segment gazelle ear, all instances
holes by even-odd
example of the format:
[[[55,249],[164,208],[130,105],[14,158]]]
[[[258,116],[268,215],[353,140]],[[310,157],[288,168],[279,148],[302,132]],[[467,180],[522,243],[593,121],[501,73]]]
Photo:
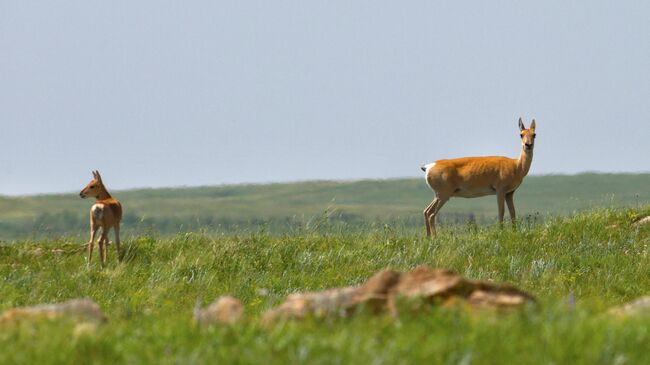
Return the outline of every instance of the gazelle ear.
[[[530,126],[530,129],[535,130],[536,128],[536,126],[535,119],[533,119]]]
[[[526,129],[524,125],[521,116],[519,119],[519,125],[520,131],[522,131]]]
[[[101,181],[101,177],[99,172],[97,169],[94,173],[94,177],[99,181]]]
[[[93,170],[92,172],[93,178],[97,178],[97,176],[96,171]]]

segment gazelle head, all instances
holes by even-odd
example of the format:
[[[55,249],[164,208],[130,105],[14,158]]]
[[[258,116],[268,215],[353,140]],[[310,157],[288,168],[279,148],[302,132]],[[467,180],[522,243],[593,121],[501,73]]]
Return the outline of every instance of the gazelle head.
[[[529,126],[531,127],[527,129],[523,123],[522,118],[520,118],[519,121],[520,135],[522,143],[522,147],[524,151],[533,151],[536,134],[535,132],[536,124],[534,118]]]
[[[93,178],[87,185],[79,194],[81,198],[93,197],[97,197],[101,192],[105,191],[99,171],[93,171]]]

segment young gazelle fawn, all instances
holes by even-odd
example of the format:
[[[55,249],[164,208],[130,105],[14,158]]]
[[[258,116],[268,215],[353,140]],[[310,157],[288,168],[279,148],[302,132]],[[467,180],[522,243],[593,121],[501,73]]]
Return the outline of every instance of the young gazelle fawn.
[[[439,160],[421,167],[425,174],[425,178],[428,184],[435,192],[435,197],[425,210],[424,214],[427,236],[435,235],[435,219],[440,210],[451,197],[458,197],[471,198],[489,195],[497,195],[499,221],[501,225],[504,217],[504,202],[507,203],[510,216],[514,226],[516,218],[513,197],[515,191],[528,173],[532,163],[536,124],[534,118],[527,130],[520,117],[519,124],[522,151],[518,159],[513,159],[499,156],[481,157],[468,157],[455,159]]]
[[[90,208],[90,240],[88,243],[88,258],[87,265],[90,266],[96,234],[100,227],[102,229],[100,238],[98,242],[102,269],[105,266],[108,241],[108,232],[112,227],[115,232],[115,244],[117,251],[118,261],[121,261],[119,230],[122,216],[122,208],[120,202],[109,194],[102,181],[99,171],[93,171],[93,178],[83,190],[79,194],[81,198],[95,197],[96,203]]]

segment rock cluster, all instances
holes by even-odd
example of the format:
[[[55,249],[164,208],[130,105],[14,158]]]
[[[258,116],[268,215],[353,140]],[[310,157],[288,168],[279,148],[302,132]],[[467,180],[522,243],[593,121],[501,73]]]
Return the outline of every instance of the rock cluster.
[[[243,314],[244,308],[240,301],[231,296],[222,296],[214,302],[204,309],[195,308],[194,318],[197,323],[202,326],[206,326],[214,323],[219,324],[232,325],[241,319]]]
[[[643,217],[635,221],[634,224],[636,226],[641,226],[650,223],[650,216],[645,216],[647,217]]]
[[[529,294],[511,286],[497,284],[489,282],[468,280],[448,270],[419,267],[411,271],[403,273],[388,269],[378,272],[361,285],[330,289],[316,292],[295,293],[288,296],[282,304],[265,312],[261,321],[268,324],[283,319],[302,319],[308,317],[322,318],[329,316],[345,317],[351,315],[362,306],[372,313],[389,313],[396,316],[401,306],[397,303],[406,302],[406,309],[416,310],[424,305],[449,306],[464,305],[473,309],[491,308],[502,309],[512,308],[527,303],[534,302],[534,298]],[[195,309],[195,321],[203,326],[211,324],[223,324],[230,325],[240,320],[243,314],[243,305],[236,299],[229,296],[221,297],[204,309]]]
[[[650,296],[646,296],[637,299],[629,303],[616,307],[610,309],[609,313],[615,316],[624,317],[634,316],[639,315],[650,315]]]
[[[60,303],[42,304],[32,306],[20,307],[7,310],[0,317],[0,324],[7,323],[44,319],[53,320],[63,318],[71,319],[75,324],[73,332],[74,337],[89,336],[95,334],[99,326],[103,323],[107,321],[107,318],[97,303],[89,299],[73,299],[68,301]]]
[[[98,304],[89,299],[73,299],[65,302],[49,304],[41,304],[33,306],[21,307],[10,309],[4,312],[0,318],[0,322],[5,322],[17,320],[46,318],[47,319],[55,319],[63,317],[67,317],[79,322],[88,322],[97,324],[105,322],[107,319]]]
[[[416,309],[423,305],[450,306],[464,304],[473,309],[487,308],[504,309],[520,306],[526,303],[534,302],[533,296],[511,286],[496,284],[489,282],[468,280],[448,270],[442,269],[431,269],[427,267],[419,267],[409,272],[402,273],[386,269],[377,273],[362,285],[327,290],[319,292],[297,293],[288,296],[284,303],[266,312],[263,317],[264,323],[270,323],[280,319],[301,319],[309,316],[322,317],[332,315],[346,316],[351,314],[362,305],[375,313],[387,312],[394,315],[398,314],[400,299],[411,304],[405,308]]]

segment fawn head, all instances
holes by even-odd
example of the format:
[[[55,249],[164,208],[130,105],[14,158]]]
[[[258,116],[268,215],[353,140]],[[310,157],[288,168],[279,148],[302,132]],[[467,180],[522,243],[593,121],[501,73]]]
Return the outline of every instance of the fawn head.
[[[79,194],[81,198],[93,197],[97,197],[101,192],[105,190],[102,181],[99,171],[93,171],[93,178],[87,185]]]
[[[523,122],[521,117],[519,120],[520,135],[522,143],[522,148],[526,151],[533,151],[536,134],[535,132],[536,124],[534,118],[530,124],[530,128],[526,128]]]

